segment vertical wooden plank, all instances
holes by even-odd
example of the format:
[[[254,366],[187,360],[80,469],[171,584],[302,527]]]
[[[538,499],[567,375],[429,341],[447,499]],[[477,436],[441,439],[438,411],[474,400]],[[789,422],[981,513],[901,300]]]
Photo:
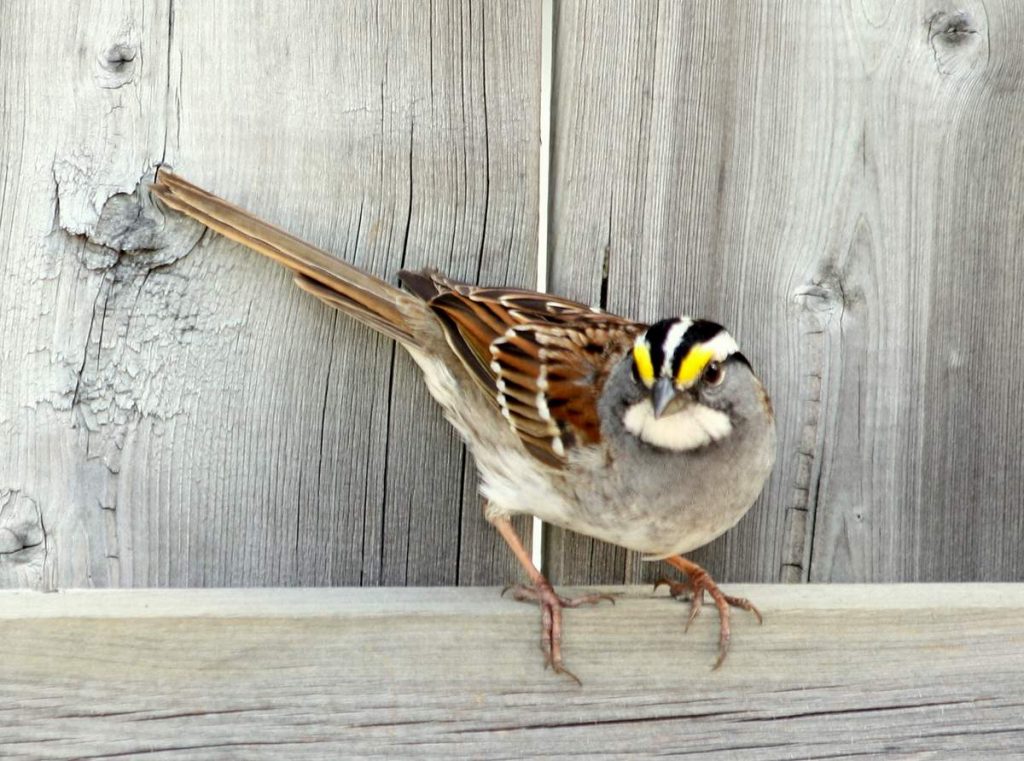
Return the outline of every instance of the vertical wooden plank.
[[[4,120],[26,118],[21,148],[5,129],[4,196],[0,201],[0,231],[17,244],[0,253],[4,324],[3,367],[18,369],[0,385],[0,434],[15,456],[0,463],[0,489],[21,505],[11,522],[30,545],[34,503],[48,532],[40,568],[60,585],[448,584],[463,581],[498,583],[516,572],[513,558],[499,554],[475,493],[471,464],[422,386],[417,369],[396,347],[301,295],[274,265],[151,207],[144,195],[133,207],[153,234],[134,251],[95,220],[113,192],[132,192],[162,162],[333,252],[394,281],[397,268],[433,265],[463,279],[531,284],[536,238],[537,8],[533,1],[486,7],[454,1],[382,5],[366,2],[308,8],[261,4],[80,7],[81,25],[35,3],[4,4]],[[25,85],[43,29],[50,48],[71,50],[78,67],[54,67],[31,90]],[[111,64],[136,76],[112,91],[96,57],[126,34],[135,44],[133,60]]]
[[[812,3],[641,4],[627,11],[610,2],[560,5],[558,28],[553,289],[649,320],[682,311],[710,316],[731,327],[773,393],[780,426],[778,466],[761,500],[735,530],[693,556],[724,580],[804,580],[1019,579],[1023,562],[1011,546],[1022,525],[1020,453],[1020,360],[1012,350],[1020,325],[1020,140],[1020,10],[1008,3],[902,4],[880,0],[851,7]],[[661,572],[613,550],[594,568],[579,564],[591,551],[587,540],[557,536],[550,551],[566,560],[555,575],[566,581],[648,580]],[[977,383],[967,382],[981,366],[989,369]]]
[[[139,370],[132,327],[133,307],[150,271],[166,266],[184,253],[186,245],[167,245],[132,193],[161,155],[164,141],[168,11],[167,2],[82,2],[71,6],[17,0],[0,5],[0,404],[0,583],[28,586],[117,585],[124,582],[115,510],[120,456],[128,432],[141,414],[175,415],[174,401],[152,405],[135,379]]]
[[[218,189],[338,254],[392,280],[399,267],[436,266],[459,278],[476,279],[486,260],[499,260],[503,275],[515,283],[531,281],[535,216],[533,137],[537,110],[531,52],[537,34],[530,24],[531,3],[496,10],[489,23],[481,9],[462,3],[384,5],[364,3],[325,7],[312,16],[299,8],[274,8],[274,19],[225,7],[218,12],[182,8],[180,22],[183,71],[180,96],[188,124],[170,153],[177,166],[192,177],[210,177]],[[229,257],[235,287],[218,284],[219,294],[258,293],[232,307],[258,314],[243,351],[219,372],[260,379],[260,395],[239,410],[246,434],[244,448],[229,442],[222,456],[232,463],[248,457],[260,465],[241,477],[255,480],[266,517],[254,524],[250,507],[224,502],[214,519],[268,556],[241,583],[452,584],[460,577],[460,546],[493,543],[474,493],[464,488],[462,474],[467,465],[462,448],[423,388],[417,368],[393,345],[290,290],[284,273],[218,242],[208,258]],[[238,48],[211,63],[198,51],[213,50],[226,38]],[[487,23],[505,30],[499,37]]]
[[[788,263],[780,254],[779,232],[791,225],[789,202],[775,178],[788,153],[812,149],[793,140],[801,125],[790,94],[800,87],[777,87],[777,82],[819,75],[806,72],[819,49],[812,34],[804,47],[769,49],[773,35],[797,22],[792,7],[732,3],[700,6],[646,3],[628,9],[612,3],[574,3],[561,6],[556,29],[556,88],[553,226],[553,289],[647,321],[683,313],[714,318],[731,328],[773,392],[784,430],[796,401],[778,371],[786,343]],[[761,501],[739,527],[693,557],[721,578],[775,578],[779,570],[784,512],[776,507],[783,489],[777,476]],[[663,571],[621,550],[590,549],[588,540],[555,534],[549,550],[564,582],[649,580]],[[595,553],[603,561],[586,571],[579,561]],[[777,474],[789,468],[784,448]],[[776,119],[778,127],[766,128],[765,119]]]
[[[875,47],[863,59],[865,75],[848,91],[864,108],[864,178],[870,184],[859,200],[865,222],[848,221],[847,283],[840,281],[856,343],[845,351],[832,386],[835,410],[830,436],[837,444],[826,451],[820,501],[830,506],[815,530],[811,580],[1019,580],[1024,577],[1019,541],[1024,525],[1021,431],[1024,426],[1024,360],[1015,348],[1021,346],[1024,236],[1024,152],[1020,129],[1024,114],[1024,9],[1016,2],[979,2],[893,5],[885,17],[885,37],[872,31],[878,19],[863,11],[849,19],[861,38],[874,37]]]

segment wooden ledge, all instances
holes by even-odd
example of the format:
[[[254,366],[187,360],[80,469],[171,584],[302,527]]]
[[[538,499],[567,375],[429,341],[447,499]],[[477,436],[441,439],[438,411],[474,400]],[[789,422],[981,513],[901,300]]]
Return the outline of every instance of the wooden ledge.
[[[717,622],[710,606],[687,635],[682,634],[686,608],[645,587],[623,587],[617,605],[566,611],[565,660],[584,682],[583,688],[542,669],[536,608],[499,598],[497,589],[277,589],[0,592],[0,743],[4,758],[29,759],[144,754],[149,758],[316,758],[350,756],[584,754],[743,752],[745,759],[855,754],[969,754],[1024,751],[1024,584],[785,586],[729,585],[727,592],[751,597],[766,615],[764,627],[742,612],[734,613],[733,648],[723,669],[712,672]]]

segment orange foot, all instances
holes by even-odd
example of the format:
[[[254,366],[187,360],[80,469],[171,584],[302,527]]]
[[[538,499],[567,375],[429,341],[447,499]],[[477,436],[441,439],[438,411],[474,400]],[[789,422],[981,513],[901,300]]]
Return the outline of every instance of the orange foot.
[[[540,606],[542,617],[542,628],[540,645],[545,657],[545,667],[549,666],[557,673],[565,675],[581,685],[579,678],[564,666],[561,651],[562,625],[562,608],[574,608],[587,604],[595,604],[603,600],[608,600],[614,604],[614,599],[611,595],[594,593],[572,598],[567,598],[557,594],[549,582],[542,576],[532,585],[517,584],[508,586],[502,591],[502,595],[511,590],[513,598],[519,601],[534,602]]]
[[[702,609],[705,591],[711,596],[719,611],[720,629],[718,657],[712,669],[718,669],[726,658],[730,642],[730,605],[753,613],[760,625],[763,621],[760,612],[749,600],[724,594],[706,571],[697,564],[678,556],[666,559],[667,562],[687,575],[687,581],[679,582],[663,577],[655,583],[655,591],[663,584],[668,586],[671,596],[676,599],[683,598],[690,600],[690,612],[685,629],[687,631]]]

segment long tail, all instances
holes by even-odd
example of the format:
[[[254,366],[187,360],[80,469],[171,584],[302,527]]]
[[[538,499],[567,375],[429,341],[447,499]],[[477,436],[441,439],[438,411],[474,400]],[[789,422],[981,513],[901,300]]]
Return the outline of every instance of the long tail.
[[[412,330],[402,306],[410,304],[413,299],[392,285],[334,257],[173,174],[161,168],[150,191],[167,206],[199,221],[210,228],[282,264],[294,273],[297,285],[334,307],[352,316],[371,327],[401,342],[411,342]]]

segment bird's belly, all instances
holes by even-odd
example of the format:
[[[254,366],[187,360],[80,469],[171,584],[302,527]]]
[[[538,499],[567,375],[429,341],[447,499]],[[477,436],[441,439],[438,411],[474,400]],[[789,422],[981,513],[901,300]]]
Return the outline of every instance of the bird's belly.
[[[721,505],[714,511],[703,510],[699,505],[676,505],[671,509],[651,509],[636,505],[629,505],[615,516],[582,512],[567,516],[554,516],[548,520],[576,532],[642,553],[648,559],[658,559],[691,551],[710,542],[734,526],[750,507],[751,500],[742,505],[730,506],[723,510]]]
[[[623,487],[622,483],[607,475],[573,473],[562,479],[543,476],[527,462],[528,455],[511,456],[507,451],[502,458],[478,457],[482,477],[482,492],[489,502],[490,513],[526,513],[563,528],[639,552],[652,559],[688,552],[710,542],[735,525],[749,509],[760,491],[763,479],[744,488],[724,488],[717,491],[696,490],[710,496],[710,500],[694,500],[692,495],[669,489],[643,492]]]
[[[659,478],[650,477],[639,481],[631,476],[634,470],[577,472],[570,480],[574,485],[572,496],[567,502],[571,509],[567,516],[548,519],[571,530],[637,551],[653,559],[688,552],[712,541],[737,524],[758,498],[771,467],[773,458],[769,448],[732,464],[718,473],[708,467],[700,471],[708,478],[702,482],[689,477],[689,488],[680,488],[678,472],[666,467]]]

